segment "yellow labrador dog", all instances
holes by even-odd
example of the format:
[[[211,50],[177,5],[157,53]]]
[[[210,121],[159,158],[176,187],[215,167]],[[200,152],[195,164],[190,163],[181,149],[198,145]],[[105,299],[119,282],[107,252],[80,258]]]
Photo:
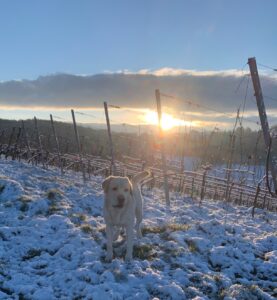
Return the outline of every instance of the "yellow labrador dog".
[[[117,229],[118,232],[120,227],[125,227],[127,235],[127,250],[125,260],[129,261],[132,260],[133,250],[133,229],[136,217],[136,224],[135,226],[138,238],[142,237],[140,226],[142,221],[143,205],[143,201],[139,185],[140,182],[149,175],[149,171],[143,171],[143,172],[136,174],[131,181],[127,177],[111,176],[105,179],[102,184],[104,192],[104,208],[103,213],[106,224],[107,246],[107,250],[106,261],[111,261],[113,257],[113,245],[112,245],[115,235]]]

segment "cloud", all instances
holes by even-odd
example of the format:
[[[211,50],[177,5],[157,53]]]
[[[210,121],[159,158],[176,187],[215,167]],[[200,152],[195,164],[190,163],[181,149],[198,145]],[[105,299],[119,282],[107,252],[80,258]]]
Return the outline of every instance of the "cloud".
[[[155,109],[155,89],[159,88],[162,93],[172,95],[177,98],[162,97],[163,106],[176,112],[189,112],[203,114],[203,118],[213,113],[216,118],[217,111],[227,113],[235,113],[238,107],[242,105],[245,95],[248,79],[249,81],[248,98],[245,110],[256,111],[256,107],[253,98],[252,84],[245,72],[238,70],[206,71],[189,70],[168,68],[163,68],[158,70],[152,70],[144,69],[137,72],[131,72],[127,70],[114,73],[106,73],[95,75],[86,75],[55,74],[47,76],[42,76],[34,80],[9,81],[0,83],[0,106],[13,107],[68,107],[99,108],[103,107],[103,101],[107,101],[112,104],[132,108],[144,108]],[[264,94],[277,99],[277,78],[268,74],[261,74],[261,81],[264,88]],[[266,100],[266,106],[274,109],[274,101]],[[199,104],[205,108],[194,105],[189,105],[188,101]]]
[[[182,75],[203,76],[214,76],[218,75],[223,76],[231,76],[240,77],[248,73],[247,71],[243,71],[241,70],[235,69],[212,71],[207,71],[191,70],[175,68],[165,67],[156,70],[146,69],[142,69],[136,72],[133,72],[127,69],[120,70],[116,71],[118,72],[106,71],[107,74],[124,74],[129,75],[131,74],[136,75],[134,74],[145,75],[166,76],[178,76]]]

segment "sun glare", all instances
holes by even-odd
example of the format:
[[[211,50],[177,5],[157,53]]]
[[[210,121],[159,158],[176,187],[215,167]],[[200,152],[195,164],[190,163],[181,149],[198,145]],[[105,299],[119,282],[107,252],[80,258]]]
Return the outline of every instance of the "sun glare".
[[[163,113],[162,116],[161,125],[163,130],[169,130],[173,128],[173,127],[182,126],[188,126],[192,123],[186,121],[174,118],[172,115],[165,113]],[[156,112],[152,111],[148,111],[144,116],[144,119],[147,124],[158,125],[158,116]]]

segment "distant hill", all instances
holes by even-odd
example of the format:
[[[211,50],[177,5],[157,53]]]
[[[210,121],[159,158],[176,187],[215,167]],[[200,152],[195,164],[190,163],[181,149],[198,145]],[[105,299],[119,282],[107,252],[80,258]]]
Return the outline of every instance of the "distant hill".
[[[203,131],[190,130],[189,132],[180,132],[177,127],[176,130],[167,132],[165,136],[165,147],[168,157],[174,158],[183,156],[181,155],[199,157],[203,163],[218,163],[227,162],[230,157],[230,131]],[[139,131],[138,126],[116,124],[112,124],[112,136],[116,158],[120,159],[124,155],[141,158],[151,161],[154,155],[160,151],[160,139],[155,126],[141,126]],[[261,133],[252,130],[248,128],[238,128],[236,131],[234,162],[240,163],[245,165],[252,164],[265,164],[266,153],[263,139]],[[105,124],[99,124],[92,123],[80,126],[79,124],[78,129],[80,138],[81,148],[84,153],[106,157],[110,155],[109,143],[106,126]],[[78,150],[72,124],[63,122],[55,122],[56,131],[59,140],[62,153],[76,153]],[[20,121],[0,119],[0,144],[15,143],[22,125]],[[51,152],[56,151],[56,147],[51,126],[50,121],[46,120],[38,120],[38,124],[43,148]],[[34,120],[25,120],[24,122],[31,146],[37,147],[37,137],[34,127]],[[273,150],[275,154],[277,150],[277,141],[273,140]],[[24,146],[24,139],[22,135],[18,142]],[[13,128],[14,132],[12,136]]]
[[[134,133],[138,134],[140,131],[140,133],[152,131],[153,132],[157,132],[157,126],[151,125],[134,125],[123,123],[121,124],[111,124],[111,127],[113,132],[130,133]],[[87,123],[85,124],[80,124],[80,126],[85,127],[87,127],[95,129],[105,130],[107,129],[107,125],[106,124],[94,123]],[[177,130],[178,130],[178,128],[176,129],[172,129],[171,131],[173,132]]]

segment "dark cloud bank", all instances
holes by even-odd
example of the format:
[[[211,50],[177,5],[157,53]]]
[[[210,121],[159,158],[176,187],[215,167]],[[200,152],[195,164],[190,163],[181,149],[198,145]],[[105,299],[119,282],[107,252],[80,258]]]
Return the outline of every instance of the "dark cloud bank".
[[[247,81],[247,77],[242,81],[242,77],[235,73],[214,72],[214,74],[203,75],[196,72],[193,74],[184,74],[172,76],[158,76],[151,74],[103,74],[88,76],[82,76],[63,74],[58,74],[40,77],[35,80],[9,81],[0,83],[0,104],[11,106],[47,106],[74,107],[78,106],[83,107],[102,107],[104,100],[120,106],[146,108],[153,108],[155,105],[155,89],[158,88],[165,93],[181,97],[188,100],[195,101],[203,105],[212,107],[222,111],[234,112],[238,106],[242,103],[246,88]],[[264,90],[264,94],[277,98],[277,79],[269,76],[263,75],[261,79]],[[163,99],[163,104],[169,106],[182,109],[189,107],[181,102],[168,99]],[[248,109],[255,109],[255,104],[249,100],[247,106]],[[248,95],[253,95],[252,83],[250,79]],[[274,107],[274,103],[268,102],[268,107]],[[236,91],[240,83],[240,89]]]

